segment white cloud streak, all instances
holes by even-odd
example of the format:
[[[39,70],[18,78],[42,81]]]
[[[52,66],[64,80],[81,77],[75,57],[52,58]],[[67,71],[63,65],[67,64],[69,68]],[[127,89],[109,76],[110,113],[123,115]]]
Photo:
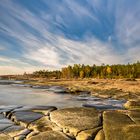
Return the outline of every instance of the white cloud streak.
[[[121,63],[126,63],[128,60],[135,61],[140,59],[138,52],[140,52],[139,44],[136,44],[136,41],[139,40],[140,34],[139,17],[138,19],[134,18],[138,11],[129,12],[128,10],[127,12],[116,10],[116,24],[115,28],[117,38],[120,44],[122,44],[128,47],[125,52],[121,54],[117,52],[114,45],[110,41],[105,43],[94,37],[87,37],[87,40],[83,41],[76,41],[66,38],[63,34],[59,35],[54,34],[49,32],[49,26],[47,22],[51,15],[47,15],[47,12],[42,14],[43,17],[39,17],[33,13],[17,4],[16,4],[9,0],[6,0],[2,3],[1,1],[0,5],[7,10],[7,13],[3,13],[2,17],[3,17],[6,23],[7,24],[0,22],[0,26],[3,30],[0,32],[12,37],[14,39],[18,40],[19,46],[22,46],[22,58],[25,58],[25,60],[19,60],[15,58],[8,58],[0,57],[0,69],[0,74],[4,74],[8,73],[8,70],[11,69],[11,74],[35,71],[35,70],[47,68],[52,69],[58,69],[62,67],[71,64],[78,63],[91,64],[89,65],[95,64],[99,64],[104,63],[108,64]],[[75,1],[69,2],[70,1],[65,1],[68,7],[77,17],[81,18],[83,15],[91,17],[94,20],[99,22],[99,20],[96,16],[91,14],[89,10],[80,5]],[[31,33],[29,29],[24,27],[21,23],[22,22],[26,24],[38,33],[38,35]],[[39,63],[41,67],[26,62],[27,59],[34,62]],[[60,23],[66,24],[61,17],[57,16]],[[100,5],[99,4],[95,5],[96,9]],[[4,49],[3,45],[0,50]],[[45,14],[47,18],[43,18]],[[1,65],[1,64],[5,62],[5,65]],[[60,9],[64,12],[65,9]],[[20,69],[20,65],[22,66]]]

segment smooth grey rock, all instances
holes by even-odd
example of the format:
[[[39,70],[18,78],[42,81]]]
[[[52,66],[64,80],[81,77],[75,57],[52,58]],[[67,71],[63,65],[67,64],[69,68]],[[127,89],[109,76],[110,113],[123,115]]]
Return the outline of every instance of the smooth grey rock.
[[[21,134],[22,132],[25,128],[21,126],[16,125],[12,125],[14,126],[9,127],[3,131],[4,133],[12,137],[14,137]]]
[[[21,125],[26,127],[28,124],[44,116],[43,115],[43,114],[38,113],[29,111],[20,111],[13,113],[11,119],[15,122]]]
[[[14,124],[12,121],[6,118],[2,118],[4,119],[0,119],[0,124]]]
[[[25,111],[29,111],[40,112],[46,115],[50,114],[48,113],[50,112],[57,109],[56,107],[52,106],[24,106],[24,107],[17,109],[16,109],[12,112]]]
[[[3,114],[0,114],[0,119],[4,119],[4,118]]]
[[[0,131],[2,131],[9,127],[13,125],[14,124],[9,124],[11,123],[7,124],[9,123],[5,124],[1,123],[0,126]]]

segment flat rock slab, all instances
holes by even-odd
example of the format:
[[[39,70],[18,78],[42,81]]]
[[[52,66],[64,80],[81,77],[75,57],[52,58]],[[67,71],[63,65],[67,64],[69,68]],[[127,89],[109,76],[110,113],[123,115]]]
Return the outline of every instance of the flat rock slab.
[[[135,123],[132,119],[128,116],[127,111],[105,111],[103,114],[103,130],[105,134],[105,139],[108,140],[139,140],[140,136],[140,125]]]
[[[26,127],[28,124],[44,116],[43,115],[43,114],[38,113],[30,111],[17,111],[19,112],[14,112],[12,115],[11,119],[15,122],[22,125]]]
[[[3,131],[4,133],[12,137],[14,137],[18,135],[21,135],[22,133],[25,129],[24,127],[16,125],[12,125],[14,126],[9,127]]]
[[[47,132],[38,133],[40,134],[31,137],[26,140],[69,140],[71,139],[67,137],[67,136],[60,132],[56,131],[45,131]]]
[[[29,111],[40,112],[46,115],[47,115],[52,111],[56,110],[57,108],[53,106],[24,106],[21,108],[16,109],[12,112],[25,111]]]
[[[0,124],[0,131],[2,131],[9,127],[13,125],[14,124],[2,124],[4,123]]]
[[[50,117],[51,121],[55,123],[61,128],[62,128],[64,133],[69,133],[71,135],[77,136],[78,132],[89,129],[95,128],[99,126],[101,121],[100,120],[100,115],[98,111],[94,109],[90,108],[86,108],[80,107],[79,108],[75,107],[76,108],[69,108],[57,110],[50,113]]]

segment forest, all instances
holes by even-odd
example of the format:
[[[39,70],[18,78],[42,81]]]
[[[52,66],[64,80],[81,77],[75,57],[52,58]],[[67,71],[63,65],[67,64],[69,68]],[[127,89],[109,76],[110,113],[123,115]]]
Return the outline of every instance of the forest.
[[[68,65],[70,66],[65,67],[60,70],[51,71],[45,70],[36,71],[32,73],[32,75],[33,77],[53,79],[59,79],[64,78],[69,79],[76,78],[74,79],[82,78],[80,79],[87,78],[98,78],[103,79],[108,78],[112,79],[125,78],[140,78],[140,63],[138,60],[136,63],[130,64],[123,64],[107,65],[103,64],[99,66],[95,65],[95,64],[91,66],[89,65],[79,64],[75,64],[72,66]]]

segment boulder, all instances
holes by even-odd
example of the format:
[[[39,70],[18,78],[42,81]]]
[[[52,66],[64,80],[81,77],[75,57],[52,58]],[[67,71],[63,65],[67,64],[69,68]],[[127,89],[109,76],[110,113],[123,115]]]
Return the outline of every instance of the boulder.
[[[80,108],[77,107],[73,108],[67,108],[54,111],[50,113],[50,118],[52,122],[56,123],[59,127],[63,129],[63,132],[67,133],[68,135],[73,136],[71,135],[77,136],[78,133],[82,131],[95,128],[99,126],[100,126],[101,121],[100,119],[100,115],[98,111],[94,109],[90,108],[78,107]]]
[[[76,140],[93,140],[100,129],[102,129],[102,127],[98,127],[96,128],[87,130],[83,131],[82,131],[79,133],[78,134],[76,138]]]
[[[103,130],[105,134],[105,139],[108,140],[139,140],[140,136],[140,125],[135,123],[128,115],[128,111],[104,111],[103,116]]]
[[[12,125],[14,126],[9,127],[3,131],[4,133],[12,137],[19,136],[20,135],[24,135],[25,136],[30,133],[30,130],[24,128],[24,127],[16,125]]]

